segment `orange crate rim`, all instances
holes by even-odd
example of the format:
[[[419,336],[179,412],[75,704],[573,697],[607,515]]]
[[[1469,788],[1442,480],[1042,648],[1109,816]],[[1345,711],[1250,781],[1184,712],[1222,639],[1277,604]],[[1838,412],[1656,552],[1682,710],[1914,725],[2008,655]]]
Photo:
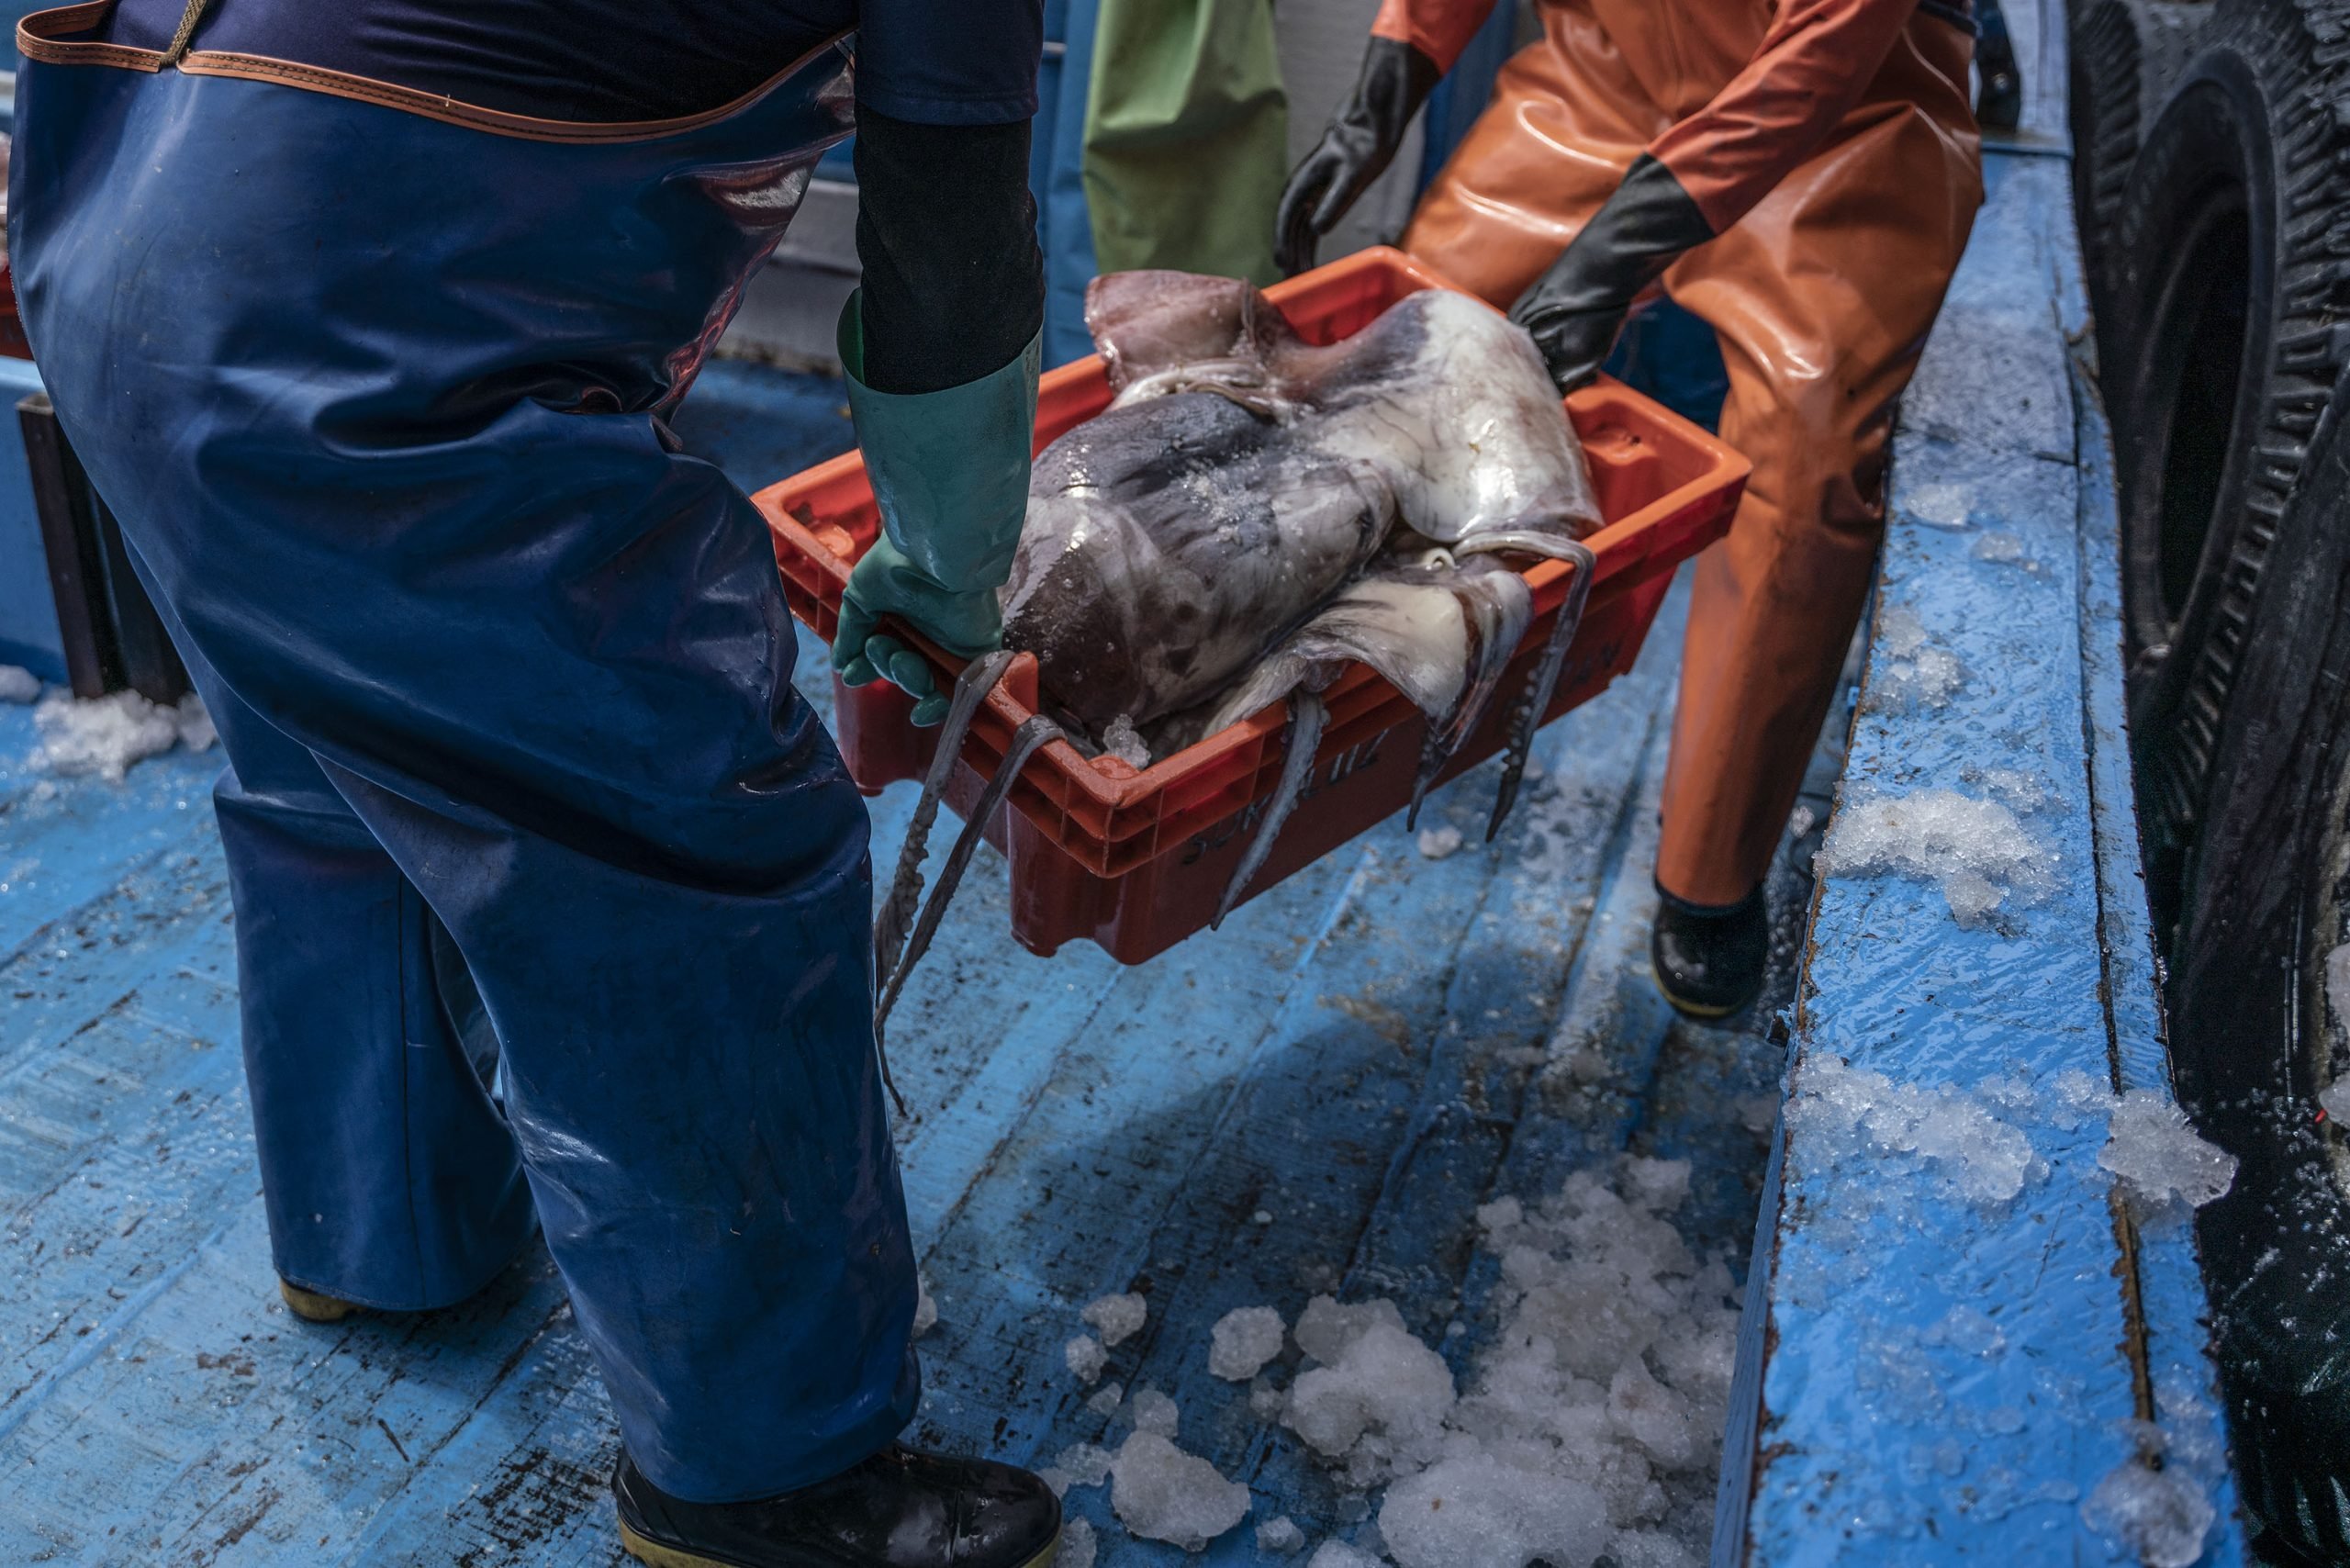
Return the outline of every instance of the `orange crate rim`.
[[[1284,712],[1278,704],[1139,770],[1113,756],[1090,759],[1065,740],[1051,743],[1033,758],[1008,795],[1008,803],[1092,874],[1113,878],[1245,812],[1270,794],[1281,766]],[[1684,482],[1624,517],[1612,519],[1585,540],[1596,557],[1594,589],[1682,544],[1689,530],[1720,519],[1735,502],[1749,465],[1718,439],[1604,378],[1564,400],[1595,466],[1608,440],[1639,441],[1642,428],[1663,426],[1698,461]],[[789,601],[795,616],[829,644],[849,573],[879,528],[860,453],[852,451],[752,497],[770,526]],[[1273,286],[1265,292],[1308,340],[1325,343],[1350,335],[1394,301],[1427,287],[1467,292],[1397,250],[1380,246]],[[1368,666],[1351,665],[1325,694],[1332,716],[1316,753],[1317,766],[1337,762],[1368,739],[1417,715],[1405,699]],[[1040,708],[1035,660],[1024,654],[988,696],[959,758],[977,780],[991,776],[1016,729]],[[1097,354],[1049,371],[1041,382],[1035,451],[1102,409],[1110,399],[1105,366]],[[1547,559],[1524,569],[1536,610],[1520,651],[1539,643],[1563,598],[1571,566]],[[923,649],[946,684],[960,673],[961,663],[925,644]],[[1638,420],[1620,418],[1628,403],[1639,406]]]

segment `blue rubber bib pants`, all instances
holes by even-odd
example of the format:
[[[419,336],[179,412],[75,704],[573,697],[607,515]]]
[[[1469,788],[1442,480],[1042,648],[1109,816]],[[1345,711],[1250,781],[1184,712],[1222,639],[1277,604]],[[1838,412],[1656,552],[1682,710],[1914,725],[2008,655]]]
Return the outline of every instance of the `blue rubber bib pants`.
[[[871,1044],[867,820],[826,734],[789,685],[794,645],[765,527],[739,489],[676,446],[665,425],[753,270],[779,239],[819,154],[851,128],[848,55],[830,45],[721,112],[658,126],[562,126],[346,82],[317,90],[87,39],[103,4],[28,22],[9,209],[18,297],[63,426],[111,507],[218,722],[232,767],[218,798],[236,907],[250,1080],[278,1269],[298,1285],[384,1308],[431,1308],[471,1294],[514,1256],[536,1215],[610,1389],[629,1450],[657,1487],[690,1501],[764,1496],[835,1472],[888,1440],[914,1410],[913,1260]],[[502,1108],[485,1088],[497,1052]]]

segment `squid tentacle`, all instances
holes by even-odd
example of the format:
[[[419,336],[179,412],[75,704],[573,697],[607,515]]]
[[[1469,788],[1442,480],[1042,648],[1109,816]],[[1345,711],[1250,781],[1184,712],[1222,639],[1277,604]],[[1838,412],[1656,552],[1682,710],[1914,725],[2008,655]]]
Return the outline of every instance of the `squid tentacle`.
[[[1039,713],[1025,721],[1016,731],[1002,762],[990,779],[956,841],[911,934],[900,960],[889,974],[878,999],[874,1022],[877,1049],[880,1047],[884,1025],[915,967],[927,950],[985,830],[985,824],[1002,803],[1022,769],[1043,745],[1066,737],[1058,723]],[[884,1079],[889,1080],[884,1057]]]
[[[1318,694],[1301,689],[1292,692],[1282,770],[1261,823],[1226,888],[1210,927],[1219,928],[1269,857],[1278,834],[1303,795],[1326,724],[1327,709]]]
[[[995,686],[1016,656],[1011,650],[998,650],[970,660],[957,679],[950,709],[938,734],[936,752],[915,808],[888,894],[877,916],[874,929],[875,975],[886,977],[895,969],[916,913],[923,885],[921,868],[927,852],[927,840],[970,727],[984,696]]]
[[[1565,597],[1514,719],[1514,726],[1494,809],[1485,839],[1492,843],[1512,811],[1536,734],[1551,701],[1564,666],[1565,657],[1579,628],[1595,578],[1596,556],[1587,544],[1573,541],[1562,546],[1560,557],[1572,562],[1573,573]]]

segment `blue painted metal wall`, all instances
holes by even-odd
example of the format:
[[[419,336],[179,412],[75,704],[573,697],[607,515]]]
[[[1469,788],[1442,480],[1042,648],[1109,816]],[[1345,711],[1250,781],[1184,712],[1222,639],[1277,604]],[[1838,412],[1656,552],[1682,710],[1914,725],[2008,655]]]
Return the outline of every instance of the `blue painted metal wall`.
[[[2137,1213],[2096,1162],[2106,1137],[2103,1115],[2054,1086],[2067,1070],[2100,1089],[2168,1092],[2122,728],[2117,550],[2109,436],[2089,368],[2076,356],[2087,322],[2062,143],[2062,29],[2037,28],[2037,114],[2016,142],[1986,150],[1987,203],[1897,429],[1877,626],[1839,808],[1936,789],[2005,804],[2049,858],[2044,887],[2014,886],[1999,910],[1963,924],[1935,879],[1829,868],[1816,893],[1809,967],[1796,1012],[1789,1104],[1760,1223],[1716,1563],[2109,1562],[2115,1549],[2083,1509],[2098,1484],[2154,1439],[2216,1511],[2201,1562],[2244,1562],[2201,1316],[2207,1310],[2185,1209]],[[1861,1137],[1819,1093],[1845,1077],[1843,1067],[1883,1075],[1877,1100],[1920,1094],[2029,1161],[2012,1198],[1961,1196],[1968,1170],[1883,1123]],[[1957,660],[1958,681],[1939,704],[1918,700],[1916,650],[1923,644]]]
[[[17,401],[43,386],[30,362],[0,356],[0,664],[21,665],[48,680],[62,681],[65,677],[62,638],[48,580],[38,521],[33,505],[27,458],[14,412]]]

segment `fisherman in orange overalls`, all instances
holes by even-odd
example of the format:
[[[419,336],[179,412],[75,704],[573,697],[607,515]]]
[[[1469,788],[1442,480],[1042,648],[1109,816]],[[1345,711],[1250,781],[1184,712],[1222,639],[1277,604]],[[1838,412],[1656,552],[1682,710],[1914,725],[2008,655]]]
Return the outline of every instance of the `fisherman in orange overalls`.
[[[1489,106],[1418,207],[1403,248],[1501,308],[1532,333],[1562,391],[1595,376],[1632,307],[1656,286],[1717,330],[1729,375],[1720,433],[1754,464],[1731,533],[1697,562],[1665,792],[1652,952],[1659,986],[1684,1014],[1719,1017],[1745,1007],[1760,991],[1769,945],[1762,885],[1837,684],[1883,532],[1883,482],[1891,415],[1941,304],[1981,198],[1978,136],[1966,89],[1975,31],[1966,6],[1930,0],[1538,0],[1544,35],[1505,66]],[[1392,158],[1413,115],[1491,10],[1494,0],[1384,0],[1355,91],[1284,190],[1277,220],[1280,261],[1291,272],[1313,263],[1315,244]]]

